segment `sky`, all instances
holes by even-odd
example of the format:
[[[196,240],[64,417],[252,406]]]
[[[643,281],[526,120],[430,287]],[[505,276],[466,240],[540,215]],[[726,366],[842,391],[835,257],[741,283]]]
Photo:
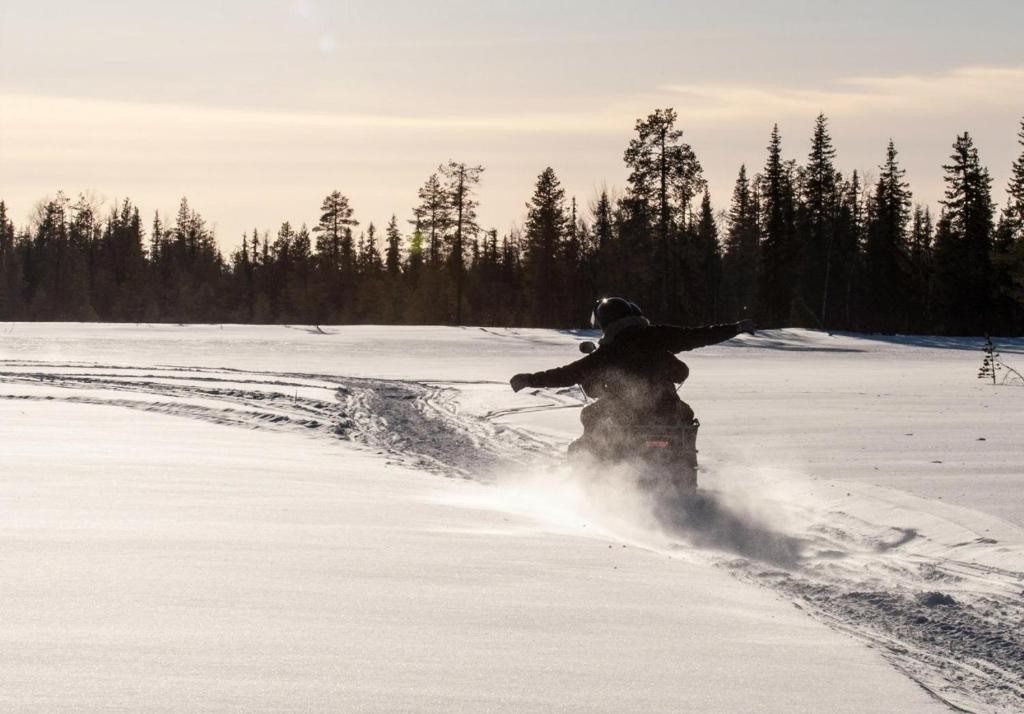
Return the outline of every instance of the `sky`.
[[[551,165],[585,216],[601,188],[621,193],[627,173],[621,159],[637,119],[660,107],[671,107],[704,167],[716,209],[726,209],[739,166],[762,167],[771,126],[779,123],[786,158],[805,160],[815,116],[827,114],[840,170],[876,176],[889,138],[893,138],[917,201],[935,206],[942,195],[942,168],[957,134],[969,130],[994,180],[995,199],[1002,203],[1024,109],[1024,4],[1020,0],[756,1],[579,1],[385,0],[338,2],[308,0],[199,2],[0,0],[0,194],[18,224],[27,224],[36,202],[61,190],[73,197],[83,192],[108,205],[127,196],[139,205],[148,224],[155,209],[172,218],[182,195],[215,227],[222,247],[231,249],[253,228],[275,232],[282,221],[314,224],[322,198],[334,189],[347,194],[362,225],[410,219],[417,189],[438,165],[451,159],[485,166],[479,193],[481,225],[504,232],[521,223],[538,173]]]

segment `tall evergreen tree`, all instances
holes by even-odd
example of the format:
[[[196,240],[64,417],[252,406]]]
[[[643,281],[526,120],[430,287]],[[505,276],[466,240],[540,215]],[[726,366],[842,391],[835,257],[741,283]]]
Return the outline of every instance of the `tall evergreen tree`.
[[[541,173],[536,181],[534,194],[527,206],[527,216],[524,236],[525,248],[524,256],[527,279],[527,292],[530,298],[530,324],[542,325],[557,316],[558,320],[568,319],[566,301],[561,289],[564,285],[558,261],[570,223],[565,206],[565,193],[553,169],[547,166]]]
[[[21,319],[24,309],[23,300],[24,282],[23,282],[21,257],[16,248],[16,234],[13,222],[8,216],[6,204],[0,199],[0,320],[14,320]]]
[[[164,231],[158,210],[154,214],[150,240],[149,258],[154,264],[159,262],[164,239]]]
[[[352,239],[352,229],[359,224],[353,217],[354,212],[346,196],[335,189],[322,202],[320,219],[311,232],[317,235],[316,250],[329,270],[346,272],[350,271],[354,263],[354,249]]]
[[[909,304],[910,324],[918,331],[924,331],[930,328],[932,321],[931,310],[933,225],[929,208],[918,205],[914,208],[911,224],[909,247]]]
[[[321,203],[321,216],[311,232],[316,235],[316,251],[320,264],[320,278],[325,286],[326,312],[321,308],[320,319],[331,319],[344,320],[351,315],[354,308],[352,304],[355,290],[355,251],[353,243],[353,228],[360,224],[354,217],[354,211],[347,197],[335,189]]]
[[[387,273],[393,277],[399,275],[401,260],[400,250],[401,244],[401,235],[397,223],[397,217],[393,214],[386,228],[386,241],[387,245],[385,263]]]
[[[713,323],[718,317],[718,299],[722,269],[722,260],[717,223],[713,212],[709,190],[705,190],[690,249],[690,260],[687,261],[691,270],[693,288],[691,295],[693,302],[689,312],[695,322],[702,324]]]
[[[589,278],[591,286],[591,300],[607,295],[611,288],[611,280],[610,273],[615,262],[612,256],[615,227],[612,203],[605,188],[600,194],[592,209],[593,223]]]
[[[368,225],[359,258],[359,262],[361,271],[366,274],[375,275],[383,271],[384,265],[378,244],[376,227],[371,221]]]
[[[819,114],[815,122],[811,148],[803,175],[801,202],[799,206],[800,256],[799,294],[802,311],[822,327],[827,327],[830,320],[829,311],[837,216],[839,207],[838,178],[834,163],[836,154],[824,114]]]
[[[424,262],[424,234],[419,228],[415,228],[410,238],[408,257],[407,261],[410,280],[415,284],[421,268]]]
[[[946,189],[943,204],[944,212],[937,231],[935,246],[936,309],[941,329],[948,334],[966,334],[979,331],[990,331],[992,297],[991,292],[992,270],[991,260],[993,219],[993,206],[991,198],[991,179],[987,169],[981,164],[977,150],[969,134],[957,135],[950,164],[944,165]]]
[[[1003,333],[1018,334],[1024,330],[1024,120],[1022,120],[1021,129],[1018,135],[1021,153],[1012,164],[1010,178],[1007,188],[1007,203],[1001,215],[993,241],[993,284],[995,295],[996,324]]]
[[[908,184],[904,181],[905,171],[899,166],[894,142],[890,140],[887,147],[885,163],[880,166],[880,174],[875,189],[871,215],[868,219],[865,257],[867,304],[869,328],[889,333],[907,329],[908,291],[908,261],[907,230],[910,219],[911,196]]]
[[[444,240],[452,221],[452,209],[450,197],[437,172],[434,172],[417,192],[420,202],[413,210],[415,230],[421,233],[426,243],[426,261],[433,266],[440,266],[443,256],[442,251]]]
[[[765,327],[780,327],[790,324],[794,294],[795,263],[797,256],[795,230],[795,198],[791,172],[781,157],[781,138],[777,123],[773,128],[768,149],[768,159],[763,173],[760,179],[758,192],[762,201],[761,217],[764,225],[762,229],[761,298],[760,303]]]
[[[1007,222],[1010,232],[1010,239],[1016,241],[1024,240],[1024,119],[1022,119],[1020,130],[1018,134],[1018,142],[1021,148],[1021,153],[1012,164],[1011,175],[1007,188],[1008,200],[1003,219]]]
[[[742,164],[735,184],[730,207],[727,216],[728,220],[723,259],[723,305],[725,314],[754,317],[759,315],[758,301],[760,264],[760,235],[757,207],[752,187],[747,175],[746,167]]]
[[[449,264],[453,272],[456,289],[454,319],[457,325],[462,325],[463,297],[465,274],[465,263],[464,246],[466,241],[474,238],[479,230],[477,222],[476,209],[478,205],[475,194],[483,170],[483,166],[469,166],[461,162],[450,161],[439,168],[446,181],[446,189],[451,209],[451,221]]]
[[[680,263],[680,251],[676,250],[678,232],[686,228],[690,201],[705,187],[701,167],[690,145],[682,141],[683,132],[675,128],[677,115],[674,109],[657,109],[645,119],[637,119],[635,126],[636,136],[631,140],[624,154],[624,160],[629,170],[629,198],[633,203],[633,219],[628,226],[634,234],[630,248],[639,262],[637,273],[645,277],[657,276],[657,288],[644,292],[655,295],[662,312],[666,314],[677,297],[677,285],[673,278],[674,267]],[[656,242],[652,245],[647,237],[649,232],[644,223],[647,217],[652,217]]]

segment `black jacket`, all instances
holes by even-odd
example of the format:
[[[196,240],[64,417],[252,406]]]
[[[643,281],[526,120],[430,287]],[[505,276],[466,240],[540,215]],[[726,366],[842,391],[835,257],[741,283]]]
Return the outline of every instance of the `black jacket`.
[[[632,405],[637,411],[656,408],[666,400],[678,401],[674,384],[684,381],[688,373],[687,366],[674,357],[675,353],[715,344],[730,339],[739,333],[739,323],[692,328],[685,328],[669,325],[651,325],[641,318],[625,318],[622,325],[612,323],[596,351],[568,365],[528,375],[528,386],[535,388],[555,388],[581,384],[589,395],[598,397],[611,396]]]

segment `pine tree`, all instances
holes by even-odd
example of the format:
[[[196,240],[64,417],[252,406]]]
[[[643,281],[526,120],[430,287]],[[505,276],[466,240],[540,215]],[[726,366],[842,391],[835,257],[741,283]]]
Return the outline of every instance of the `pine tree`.
[[[891,333],[907,327],[909,261],[907,239],[907,229],[910,218],[911,195],[908,184],[904,181],[905,171],[899,166],[894,142],[890,139],[886,153],[886,162],[880,167],[881,173],[876,184],[871,214],[868,220],[865,258],[868,316],[870,329]]]
[[[635,272],[642,276],[657,276],[658,288],[642,291],[648,294],[654,293],[663,313],[668,311],[676,296],[676,286],[672,279],[673,267],[679,263],[679,251],[674,249],[678,231],[687,228],[690,202],[705,186],[700,165],[690,145],[682,141],[683,132],[675,128],[676,114],[675,109],[657,109],[645,119],[637,119],[635,126],[636,136],[631,140],[624,154],[624,160],[630,171],[628,204],[631,208],[632,218],[628,226],[632,238],[629,249],[638,263]],[[647,238],[647,217],[654,217],[654,244]]]
[[[727,316],[759,316],[757,300],[759,291],[760,235],[757,208],[745,165],[741,165],[735,185],[729,212],[723,259],[723,293],[724,311]]]
[[[243,233],[240,249],[231,255],[232,270],[237,293],[237,305],[235,313],[239,322],[251,322],[253,318],[253,309],[255,300],[253,279],[253,265],[249,248],[249,239],[247,234]]]
[[[149,253],[149,259],[154,263],[159,263],[160,261],[164,238],[164,232],[161,220],[160,221],[159,211],[155,211],[151,234]]]
[[[446,182],[446,191],[451,209],[451,232],[449,236],[450,247],[448,261],[454,276],[456,290],[455,297],[455,325],[462,325],[463,297],[465,274],[465,263],[464,246],[465,242],[474,238],[479,230],[477,223],[476,210],[478,203],[475,196],[475,191],[483,171],[483,166],[469,166],[461,162],[450,161],[439,169]]]
[[[415,283],[417,279],[424,262],[424,244],[425,240],[422,230],[416,228],[410,238],[408,258],[408,273],[412,282]]]
[[[320,319],[344,321],[352,312],[355,289],[355,249],[353,243],[353,228],[360,224],[354,217],[354,211],[347,197],[336,190],[324,198],[321,207],[321,216],[311,232],[316,236],[316,252],[319,264],[320,278],[324,285],[324,297],[327,304],[326,312],[321,313]]]
[[[828,326],[830,319],[829,311],[837,216],[839,205],[838,181],[834,163],[836,154],[824,114],[819,114],[816,119],[808,161],[803,173],[802,192],[799,215],[801,265],[799,279],[800,296],[803,309],[823,328]]]
[[[167,253],[169,282],[166,297],[166,317],[179,322],[208,322],[214,320],[218,311],[217,296],[224,269],[223,259],[217,247],[215,237],[200,214],[191,208],[186,198],[182,198],[174,227],[170,232],[171,238]]]
[[[936,238],[935,250],[936,272],[936,306],[942,330],[950,334],[969,334],[987,331],[991,318],[993,204],[991,198],[991,181],[987,169],[981,165],[977,150],[969,133],[957,136],[950,164],[944,165],[946,188],[943,203],[944,212]]]
[[[793,288],[796,257],[794,211],[795,200],[791,173],[781,156],[781,138],[777,124],[772,130],[768,151],[768,157],[764,172],[760,178],[758,191],[762,201],[762,245],[761,284],[762,296],[760,301],[765,327],[780,327],[789,325],[794,294]]]
[[[911,223],[910,236],[909,268],[910,272],[909,291],[909,305],[910,323],[914,331],[922,331],[930,329],[932,319],[931,314],[931,288],[933,228],[930,209],[917,205],[914,210]]]
[[[401,258],[400,254],[401,238],[397,223],[397,217],[393,214],[386,228],[386,241],[387,245],[385,263],[387,273],[393,277],[398,275],[400,270]]]
[[[712,207],[709,190],[704,191],[691,250],[692,255],[689,263],[692,267],[693,277],[691,283],[697,288],[693,292],[694,302],[689,312],[698,324],[708,324],[714,322],[718,316],[718,298],[722,267],[718,229]]]
[[[831,283],[830,293],[834,298],[829,313],[829,326],[845,329],[864,329],[861,321],[864,285],[866,281],[863,260],[863,247],[865,243],[865,211],[859,172],[854,170],[849,179],[839,182],[839,203],[836,221],[832,256]]]
[[[382,272],[384,268],[383,261],[378,244],[376,227],[371,221],[367,227],[365,238],[362,245],[359,258],[360,271],[367,275],[375,276]]]
[[[24,310],[23,299],[24,284],[22,273],[22,262],[16,243],[16,234],[14,225],[8,216],[6,204],[0,199],[0,320],[14,320],[21,319]]]
[[[567,317],[564,295],[561,290],[564,276],[559,269],[558,261],[570,222],[565,209],[565,193],[553,169],[547,166],[541,173],[536,181],[534,194],[527,206],[528,211],[524,235],[525,247],[525,266],[527,277],[527,292],[530,298],[530,323],[538,326],[558,324]]]
[[[591,298],[595,300],[607,294],[611,288],[611,274],[614,261],[612,256],[614,235],[614,219],[612,205],[607,190],[602,190],[596,202],[592,208],[593,219],[591,269],[590,281],[592,287]]]
[[[426,240],[426,261],[433,266],[440,265],[442,258],[442,248],[445,237],[451,224],[451,214],[452,208],[450,198],[436,171],[426,181],[417,193],[421,203],[413,210],[414,218],[411,222]]]
[[[1022,120],[1019,141],[1022,151],[1011,167],[1011,175],[1007,188],[1007,204],[1001,215],[994,237],[993,254],[994,283],[996,318],[995,323],[1003,331],[1014,335],[1024,330],[1024,120]]]
[[[1021,126],[1018,136],[1018,142],[1021,147],[1021,153],[1012,164],[1011,175],[1007,189],[1008,200],[1004,215],[1011,229],[1011,241],[1024,241],[1024,119],[1021,120]]]
[[[347,197],[335,190],[324,199],[321,205],[321,217],[312,232],[317,235],[316,250],[328,270],[346,272],[352,269],[354,262],[352,239],[352,228],[360,224],[353,217],[354,212]]]

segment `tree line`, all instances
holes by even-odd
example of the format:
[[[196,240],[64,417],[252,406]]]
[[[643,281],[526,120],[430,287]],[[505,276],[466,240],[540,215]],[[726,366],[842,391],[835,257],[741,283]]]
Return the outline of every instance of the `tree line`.
[[[764,166],[752,173],[740,166],[728,210],[715,215],[699,158],[682,136],[674,109],[659,109],[638,121],[623,156],[629,175],[621,197],[602,190],[584,210],[567,195],[552,167],[540,171],[521,227],[502,234],[479,225],[477,192],[485,168],[451,160],[424,180],[408,217],[391,216],[383,228],[359,221],[347,195],[333,190],[321,203],[319,221],[311,228],[284,221],[274,234],[254,229],[229,256],[223,255],[207,222],[183,199],[172,224],[156,213],[147,232],[136,205],[125,199],[103,214],[84,195],[73,201],[61,194],[38,205],[29,226],[16,228],[0,200],[0,320],[39,320],[167,322],[458,324],[581,327],[594,299],[613,294],[631,297],[659,320],[693,325],[749,317],[763,327],[801,326],[832,330],[947,334],[1024,333],[1024,120],[1003,207],[994,203],[990,176],[968,132],[957,136],[944,169],[945,192],[938,215],[915,203],[892,140],[882,154],[877,179],[867,184],[860,173],[841,174],[825,115],[817,116],[805,162],[784,158],[778,126],[770,134]]]

